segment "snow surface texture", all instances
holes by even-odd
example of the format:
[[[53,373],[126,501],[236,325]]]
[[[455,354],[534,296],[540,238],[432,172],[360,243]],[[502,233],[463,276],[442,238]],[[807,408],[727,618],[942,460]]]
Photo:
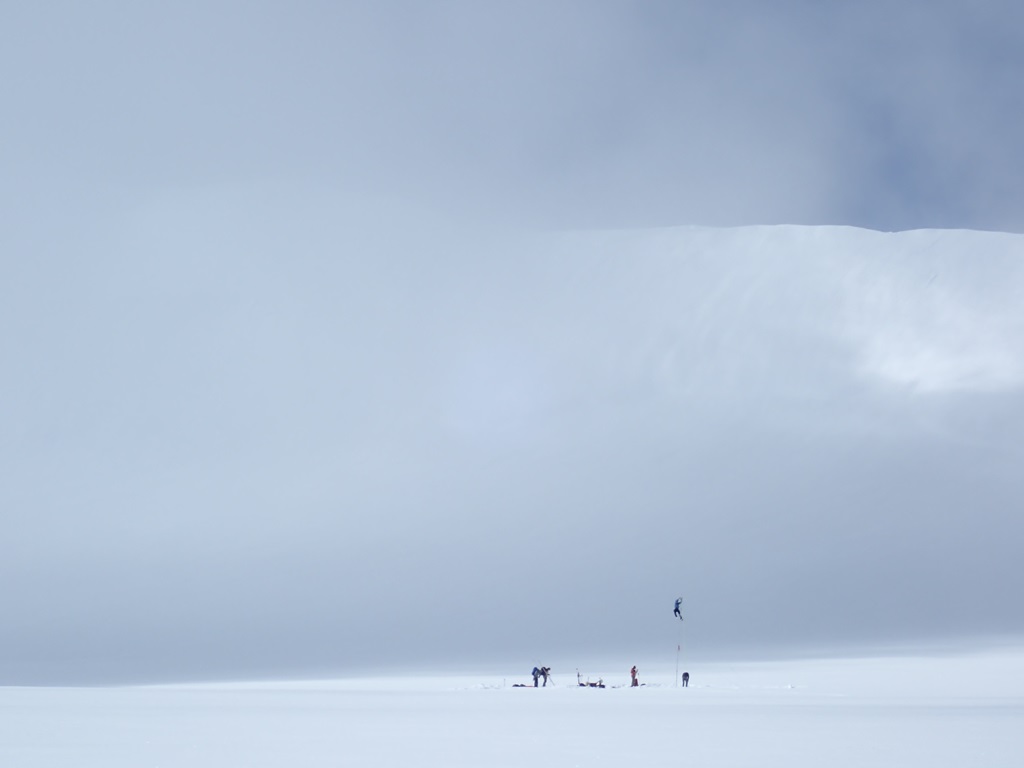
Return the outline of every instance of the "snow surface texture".
[[[513,683],[531,683],[526,669],[520,678],[480,677],[383,678],[338,681],[111,688],[0,688],[0,764],[24,768],[145,766],[202,768],[206,766],[627,766],[899,766],[1011,766],[1024,754],[1023,651],[1001,651],[976,656],[802,661],[691,667],[691,688],[673,686],[674,669],[640,669],[641,688],[628,688],[628,666],[601,675],[609,688],[577,688],[575,671],[554,670],[554,684],[547,688],[512,688]]]

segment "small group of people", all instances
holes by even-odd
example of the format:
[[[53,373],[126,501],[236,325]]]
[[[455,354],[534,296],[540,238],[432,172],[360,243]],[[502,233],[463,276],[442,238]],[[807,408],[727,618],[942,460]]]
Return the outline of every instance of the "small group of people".
[[[552,670],[548,667],[537,667],[535,666],[532,671],[532,674],[534,682],[534,687],[538,687],[539,680],[543,677],[543,687],[546,687],[548,681]]]
[[[535,666],[532,671],[533,683],[533,687],[539,687],[541,679],[543,681],[543,687],[546,687],[551,675],[551,669],[545,666],[539,667]],[[638,670],[637,666],[633,665],[630,670],[631,683],[631,687],[639,687]],[[605,687],[602,680],[597,683],[583,682],[579,672],[577,670],[578,685],[581,687]],[[682,687],[688,687],[689,683],[689,672],[683,672],[681,678]],[[518,684],[512,687],[529,687]]]

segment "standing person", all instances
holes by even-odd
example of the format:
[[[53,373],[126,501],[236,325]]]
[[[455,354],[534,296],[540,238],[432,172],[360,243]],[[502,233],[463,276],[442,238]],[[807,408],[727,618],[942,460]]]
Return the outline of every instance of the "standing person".
[[[541,675],[541,670],[535,666],[532,671],[532,674],[534,682],[534,688],[538,687],[539,679]]]
[[[689,673],[685,671],[682,675],[682,687],[688,687],[689,679]]]
[[[546,687],[551,672],[550,668],[545,666],[546,667],[541,667],[540,671],[544,681],[543,683],[543,687]]]
[[[631,679],[631,687],[639,687],[638,678],[638,671],[635,665],[630,669]]]

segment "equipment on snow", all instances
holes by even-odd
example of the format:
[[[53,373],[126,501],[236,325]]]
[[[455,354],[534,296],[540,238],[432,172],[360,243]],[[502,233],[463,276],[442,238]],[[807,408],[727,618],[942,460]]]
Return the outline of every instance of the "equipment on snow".
[[[605,688],[605,685],[600,677],[596,683],[590,682],[589,677],[585,683],[580,673],[577,669],[577,675],[578,687]]]

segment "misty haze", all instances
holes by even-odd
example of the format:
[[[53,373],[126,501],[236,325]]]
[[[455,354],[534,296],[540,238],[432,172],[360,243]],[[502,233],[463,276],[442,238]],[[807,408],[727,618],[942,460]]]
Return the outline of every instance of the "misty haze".
[[[56,766],[585,765],[1008,765],[1021,754],[1022,577],[1024,422],[1024,6],[1007,0],[835,3],[582,0],[130,3],[48,1],[0,8],[0,211],[0,710],[0,765]]]

